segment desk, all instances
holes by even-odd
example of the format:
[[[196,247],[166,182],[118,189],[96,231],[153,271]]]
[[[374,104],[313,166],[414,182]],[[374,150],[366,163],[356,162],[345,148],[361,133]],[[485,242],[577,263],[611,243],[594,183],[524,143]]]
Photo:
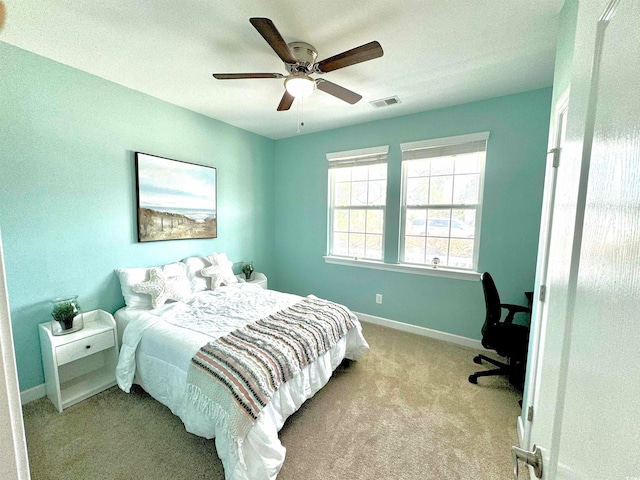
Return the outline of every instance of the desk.
[[[525,292],[524,292],[527,299],[529,308],[531,308],[533,303],[533,296],[534,292],[532,291],[527,291]]]

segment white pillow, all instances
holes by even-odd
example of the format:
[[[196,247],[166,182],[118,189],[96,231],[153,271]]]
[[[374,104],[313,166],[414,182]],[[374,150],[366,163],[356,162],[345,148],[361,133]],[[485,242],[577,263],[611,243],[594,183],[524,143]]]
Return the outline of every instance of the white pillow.
[[[186,265],[183,263],[175,263],[161,267],[150,268],[148,273],[149,279],[131,286],[134,292],[150,295],[153,308],[161,307],[167,300],[184,301],[188,300],[191,295],[191,285],[186,273]]]
[[[137,292],[132,289],[133,285],[140,284],[150,279],[149,271],[153,268],[158,268],[164,273],[165,277],[173,277],[173,282],[177,284],[179,292],[184,295],[191,295],[191,285],[186,274],[186,266],[178,262],[159,267],[143,268],[121,268],[116,270],[121,286],[121,290],[127,307],[149,309],[154,308],[151,295],[145,292]]]
[[[213,290],[222,285],[229,285],[237,282],[237,279],[234,274],[232,268],[233,264],[227,257],[225,253],[218,254],[214,252],[211,257],[211,266],[203,268],[200,272],[202,276],[210,278],[211,282],[210,289]]]
[[[145,294],[134,292],[132,289],[132,285],[140,283],[148,279],[148,272],[149,268],[121,268],[116,270],[116,272],[119,278],[123,297],[124,297],[126,306],[132,308],[140,308],[151,309],[152,305],[150,296]]]
[[[191,284],[191,288],[194,293],[209,289],[209,279],[202,276],[201,271],[202,269],[211,265],[210,257],[198,256],[200,257],[189,257],[182,260],[182,261],[186,266],[187,276],[189,279]]]

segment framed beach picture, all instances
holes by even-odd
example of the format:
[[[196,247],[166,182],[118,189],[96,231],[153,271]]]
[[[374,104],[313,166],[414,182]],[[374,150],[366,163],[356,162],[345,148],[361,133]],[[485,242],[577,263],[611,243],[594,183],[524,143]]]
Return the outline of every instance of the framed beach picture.
[[[217,175],[216,168],[198,165],[137,152],[135,156],[138,218],[138,241],[143,242],[182,239],[209,238],[217,238],[217,214],[216,187]]]

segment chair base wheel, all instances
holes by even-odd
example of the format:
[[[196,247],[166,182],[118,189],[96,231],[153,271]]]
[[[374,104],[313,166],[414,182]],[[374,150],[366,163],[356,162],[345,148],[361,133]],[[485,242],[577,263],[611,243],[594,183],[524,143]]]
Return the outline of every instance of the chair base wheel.
[[[482,360],[480,356],[478,355],[473,358],[473,362],[477,364],[481,364],[482,362]]]
[[[473,384],[477,384],[477,377],[474,375],[470,375],[468,379],[469,382]]]

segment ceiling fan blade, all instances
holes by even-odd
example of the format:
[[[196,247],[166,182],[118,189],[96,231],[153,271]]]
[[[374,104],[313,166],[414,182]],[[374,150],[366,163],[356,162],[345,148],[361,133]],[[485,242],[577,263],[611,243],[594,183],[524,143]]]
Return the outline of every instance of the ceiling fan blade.
[[[377,41],[374,41],[352,49],[318,62],[316,66],[316,71],[324,73],[342,68],[383,56],[383,50],[381,46]]]
[[[336,84],[323,79],[317,79],[316,82],[317,88],[344,101],[348,103],[353,104],[357,103],[362,97],[362,96],[352,91],[340,86]]]
[[[250,22],[263,37],[284,63],[296,64],[297,60],[271,20],[267,18],[254,17],[250,18]]]
[[[221,74],[213,73],[214,78],[221,80],[236,79],[243,79],[266,78],[284,78],[284,74],[274,73],[219,73]]]
[[[294,96],[289,93],[289,92],[285,90],[284,94],[278,106],[277,111],[284,111],[289,110],[294,100]]]

